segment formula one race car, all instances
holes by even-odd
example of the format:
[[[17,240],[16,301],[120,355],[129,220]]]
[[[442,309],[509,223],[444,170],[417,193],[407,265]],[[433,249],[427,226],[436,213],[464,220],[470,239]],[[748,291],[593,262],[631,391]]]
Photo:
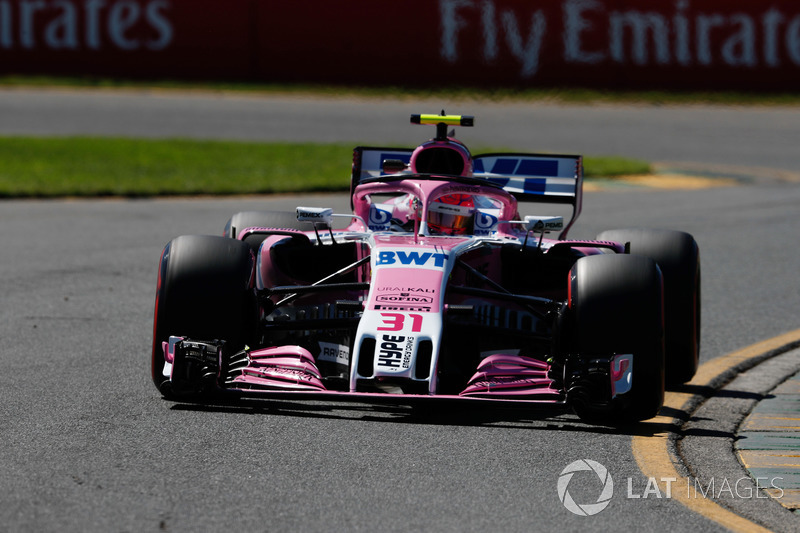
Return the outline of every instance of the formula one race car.
[[[223,236],[179,236],[167,244],[161,256],[155,310],[151,377],[166,398],[252,397],[341,400],[407,405],[447,400],[486,405],[571,407],[584,421],[607,424],[628,423],[653,417],[663,404],[665,381],[682,384],[694,375],[698,362],[700,314],[700,272],[698,247],[692,235],[678,231],[639,229],[607,231],[590,241],[566,239],[582,207],[582,160],[581,156],[498,153],[473,156],[448,127],[473,125],[473,117],[442,115],[412,115],[411,123],[436,126],[436,137],[414,149],[358,147],[354,150],[351,184],[351,214],[335,214],[331,209],[300,207],[295,212],[238,212],[226,223]],[[566,210],[565,215],[520,215],[520,201]]]

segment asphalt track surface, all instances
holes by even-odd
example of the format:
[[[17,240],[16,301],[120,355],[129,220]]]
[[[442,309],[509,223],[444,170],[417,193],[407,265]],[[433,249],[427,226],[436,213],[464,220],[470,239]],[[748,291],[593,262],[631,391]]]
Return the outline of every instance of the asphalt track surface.
[[[164,401],[149,381],[149,356],[157,263],[162,246],[177,234],[220,233],[227,218],[237,210],[291,208],[301,203],[347,209],[347,197],[337,196],[109,201],[8,201],[0,204],[2,259],[0,263],[0,363],[0,531],[178,531],[255,530],[514,531],[557,530],[721,531],[720,525],[668,498],[627,498],[627,485],[640,496],[648,483],[631,452],[631,436],[655,434],[662,428],[647,422],[628,432],[588,426],[569,413],[419,411],[326,403],[270,402],[231,406],[197,406]],[[800,188],[794,183],[756,177],[754,182],[737,187],[688,191],[660,191],[626,188],[587,193],[583,213],[571,236],[590,237],[607,228],[633,226],[668,227],[692,232],[700,243],[703,266],[703,362],[799,327],[800,289],[797,282]],[[605,464],[616,485],[613,499],[604,511],[588,518],[571,514],[559,501],[556,486],[563,468],[581,458]],[[711,125],[699,115],[697,130],[719,129],[719,134],[675,141],[684,146],[708,142],[706,164],[727,164],[731,147],[713,145],[734,126],[745,131],[752,115],[772,110],[710,110],[727,118]],[[373,129],[352,140],[403,141],[375,133],[405,128],[406,111],[429,111],[409,104],[366,104],[358,122]],[[784,152],[785,162],[770,164],[782,148],[758,121],[768,141],[762,146],[739,146],[741,166],[795,169],[800,155]],[[797,530],[796,517],[772,501],[745,502],[749,516],[777,531]],[[310,121],[302,110],[285,122],[315,124],[310,137],[342,125],[341,102],[329,104],[329,118],[320,102],[311,101],[316,116]],[[199,132],[206,117],[225,114],[214,106],[215,96],[179,119],[185,135]],[[594,501],[599,493],[599,480],[585,477],[568,485],[575,501]],[[612,114],[600,121],[589,120],[583,127],[601,138],[618,129]],[[693,152],[651,147],[656,160],[692,161]],[[52,121],[52,130],[71,135],[81,118],[65,112],[59,120],[72,123],[73,131]],[[125,101],[128,108],[142,107],[141,117],[150,117],[147,94]],[[704,457],[700,443],[701,470],[713,472],[714,457]],[[703,436],[718,444],[730,436],[709,432]],[[800,128],[799,116],[789,114],[787,129]],[[131,135],[144,127],[130,114]],[[622,117],[637,115],[638,108],[620,108]],[[621,153],[600,145],[596,153]],[[663,124],[650,125],[655,137]],[[582,111],[566,107],[565,116]]]
[[[0,135],[96,135],[287,141],[308,141],[413,145],[433,134],[431,128],[408,125],[410,113],[437,113],[444,108],[448,113],[475,115],[477,127],[460,129],[457,136],[470,146],[591,155],[620,155],[654,161],[687,162],[718,166],[759,167],[797,172],[796,139],[800,138],[800,107],[761,107],[733,108],[707,105],[655,106],[520,104],[462,100],[450,102],[439,99],[392,100],[343,98],[323,99],[272,96],[267,98],[241,93],[183,93],[172,91],[116,91],[0,89]]]

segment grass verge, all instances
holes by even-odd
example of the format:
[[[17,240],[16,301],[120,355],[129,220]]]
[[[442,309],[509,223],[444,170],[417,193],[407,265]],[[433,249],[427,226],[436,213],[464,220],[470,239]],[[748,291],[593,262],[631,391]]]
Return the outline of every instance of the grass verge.
[[[291,193],[348,190],[353,145],[348,144],[278,143],[259,143],[173,139],[164,140],[76,137],[56,138],[0,137],[0,198],[96,197],[107,196],[141,197],[169,195],[214,195]],[[606,177],[650,173],[650,166],[647,162],[616,157],[586,157],[584,166],[587,177]]]

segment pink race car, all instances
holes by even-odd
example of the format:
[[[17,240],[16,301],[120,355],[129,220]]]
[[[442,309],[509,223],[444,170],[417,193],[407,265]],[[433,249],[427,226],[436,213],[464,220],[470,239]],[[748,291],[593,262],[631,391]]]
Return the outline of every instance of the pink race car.
[[[227,222],[223,236],[180,236],[166,245],[161,258],[155,309],[152,372],[154,383],[167,398],[202,400],[220,395],[347,400],[404,404],[443,401],[573,409],[583,420],[605,424],[629,423],[653,417],[663,404],[664,384],[689,381],[697,369],[700,333],[700,271],[698,246],[690,234],[670,230],[630,229],[605,232],[592,241],[566,239],[581,209],[582,163],[581,156],[510,153],[474,155],[447,128],[473,125],[473,117],[445,115],[412,115],[411,123],[436,126],[436,137],[413,149],[362,147],[354,149],[351,192],[352,213],[340,214],[324,208],[297,207],[296,212],[238,212]],[[537,209],[566,210],[566,215],[520,215],[522,201],[537,204]]]

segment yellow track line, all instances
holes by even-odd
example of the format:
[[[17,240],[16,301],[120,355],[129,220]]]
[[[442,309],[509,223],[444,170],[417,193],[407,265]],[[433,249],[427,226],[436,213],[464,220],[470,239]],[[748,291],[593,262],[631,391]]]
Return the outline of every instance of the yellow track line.
[[[680,428],[681,421],[662,415],[660,415],[646,423],[668,428],[651,436],[633,436],[632,441],[633,454],[642,473],[649,478],[654,478],[663,492],[671,491],[672,499],[676,500],[691,510],[731,530],[744,533],[759,532],[771,531],[724,508],[710,499],[695,496],[691,497],[691,490],[688,479],[677,471],[675,465],[681,461],[671,455],[669,449],[669,434]],[[714,359],[700,366],[695,376],[688,385],[704,387],[710,386],[719,376],[740,364],[796,342],[800,341],[800,328]],[[666,392],[664,407],[681,411],[689,408],[694,395],[684,392]]]

